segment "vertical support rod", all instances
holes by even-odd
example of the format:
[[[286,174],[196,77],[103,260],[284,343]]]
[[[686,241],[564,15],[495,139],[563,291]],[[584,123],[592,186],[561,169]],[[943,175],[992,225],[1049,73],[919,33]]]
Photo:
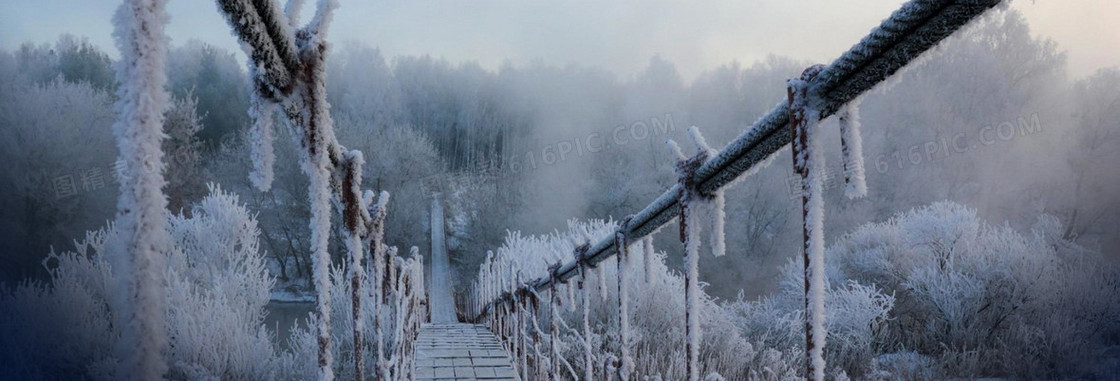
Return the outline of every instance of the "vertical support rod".
[[[824,274],[813,274],[811,270],[816,264],[811,262],[812,243],[815,235],[824,234],[811,226],[814,203],[813,197],[820,197],[819,179],[815,179],[813,158],[821,153],[811,150],[813,128],[816,124],[818,116],[813,106],[809,83],[822,69],[820,64],[808,68],[803,72],[799,80],[789,80],[787,91],[792,142],[791,146],[794,169],[801,179],[803,230],[803,259],[805,318],[806,378],[818,380],[823,377],[823,369],[819,369],[815,361],[815,353],[824,349],[816,346],[823,343],[823,337],[816,337],[814,330],[816,322],[815,315],[822,312],[816,310],[817,304],[823,305],[823,301],[818,301],[812,289],[812,278]]]

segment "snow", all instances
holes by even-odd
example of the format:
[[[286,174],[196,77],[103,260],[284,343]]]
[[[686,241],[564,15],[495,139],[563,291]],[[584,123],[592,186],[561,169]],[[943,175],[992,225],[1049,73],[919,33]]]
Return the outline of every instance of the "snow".
[[[251,130],[250,146],[253,169],[250,173],[250,181],[258,189],[265,192],[269,191],[274,178],[273,168],[275,157],[273,146],[273,115],[276,108],[275,103],[260,96],[258,92],[254,90],[249,92],[250,96],[250,107],[248,112],[253,122]],[[250,68],[255,71],[254,66],[250,64]]]
[[[862,149],[862,142],[859,117],[859,98],[843,106],[838,113],[841,134],[843,165],[846,185],[845,192],[846,196],[851,199],[863,197],[867,192],[864,163]]]
[[[118,294],[133,300],[119,301],[124,310],[122,326],[126,328],[117,348],[119,357],[123,360],[118,379],[161,379],[169,368],[162,355],[167,345],[164,294],[164,276],[167,260],[164,253],[170,246],[169,236],[164,226],[168,214],[167,199],[162,190],[166,183],[162,173],[164,163],[162,148],[164,111],[168,108],[170,96],[165,89],[167,78],[164,71],[168,40],[163,30],[169,17],[165,12],[166,0],[127,0],[118,8],[114,17],[114,36],[122,57],[117,65],[117,77],[120,83],[116,108],[120,119],[113,126],[120,154],[120,194],[118,200],[117,226],[124,236],[127,258],[119,258],[121,283],[126,291]]]
[[[434,197],[431,206],[431,240],[432,246],[430,302],[432,323],[453,323],[458,322],[455,314],[450,281],[450,267],[445,244],[444,222],[441,195],[437,193]]]

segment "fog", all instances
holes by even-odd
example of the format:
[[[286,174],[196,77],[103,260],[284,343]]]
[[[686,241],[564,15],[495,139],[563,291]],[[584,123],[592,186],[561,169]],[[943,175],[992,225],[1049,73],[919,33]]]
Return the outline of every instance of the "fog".
[[[395,245],[425,247],[425,200],[433,190],[451,192],[453,256],[465,275],[511,230],[535,235],[563,227],[567,219],[621,218],[640,209],[675,181],[665,139],[681,139],[688,126],[698,126],[715,146],[728,142],[784,97],[784,82],[810,63],[773,55],[751,64],[732,62],[705,70],[689,81],[673,61],[659,55],[648,57],[638,72],[629,76],[594,66],[556,64],[546,60],[488,68],[474,62],[453,62],[427,56],[385,56],[379,49],[357,42],[337,44],[330,63],[329,92],[342,139],[374,157],[365,177],[394,194],[388,234]],[[862,224],[881,220],[899,211],[946,199],[976,208],[988,221],[1027,230],[1042,214],[1055,215],[1067,226],[1066,237],[1115,258],[1120,240],[1117,230],[1116,107],[1117,69],[1103,68],[1087,77],[1072,77],[1061,45],[1033,34],[1018,10],[995,15],[949,39],[940,50],[865,97],[863,107],[870,196],[853,202],[829,191],[829,241]],[[3,54],[5,149],[6,206],[4,210],[5,277],[10,282],[27,275],[44,274],[38,263],[50,249],[67,250],[72,239],[110,219],[115,184],[110,173],[114,149],[107,129],[112,120],[110,55],[80,37],[66,37],[52,45],[26,45]],[[247,124],[244,70],[235,53],[193,40],[174,49],[168,70],[176,98],[193,100],[199,133],[182,138],[173,152],[191,152],[170,169],[186,171],[171,202],[187,211],[211,181],[237,192],[261,213],[271,254],[304,278],[302,240],[305,189],[290,153],[275,192],[263,195],[251,191],[246,176],[249,166],[237,153]],[[791,198],[789,157],[783,156],[772,166],[729,190],[731,255],[703,262],[703,276],[712,294],[732,299],[738,292],[759,296],[773,289],[777,266],[796,253],[796,203]],[[76,92],[61,115],[52,98]],[[73,134],[71,119],[87,127],[68,143],[57,138]],[[678,244],[666,234],[657,243],[671,248]],[[838,140],[834,128],[826,128],[826,141]],[[99,181],[91,183],[91,170],[99,174]]]

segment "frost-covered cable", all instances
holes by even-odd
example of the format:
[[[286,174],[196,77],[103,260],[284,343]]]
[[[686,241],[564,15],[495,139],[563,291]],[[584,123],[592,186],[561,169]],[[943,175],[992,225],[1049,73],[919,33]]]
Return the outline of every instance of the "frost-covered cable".
[[[166,333],[164,275],[167,260],[165,254],[170,244],[170,238],[164,227],[167,217],[167,199],[162,190],[166,183],[163,174],[163,153],[162,149],[164,112],[168,107],[170,97],[165,88],[167,80],[165,72],[168,38],[164,31],[168,18],[165,0],[126,0],[117,9],[113,19],[115,40],[122,57],[117,65],[117,78],[121,85],[117,91],[118,99],[115,106],[119,118],[113,127],[120,155],[118,177],[121,183],[117,206],[117,227],[124,237],[123,258],[119,258],[114,270],[121,279],[121,301],[122,335],[115,349],[121,361],[119,379],[161,379],[169,368],[163,355],[168,342]]]
[[[293,75],[269,33],[269,29],[253,2],[249,0],[216,0],[231,27],[245,45],[247,54],[260,74],[258,83],[263,95],[278,100],[292,89]]]
[[[862,141],[859,116],[859,98],[842,106],[838,114],[841,136],[843,164],[845,179],[845,195],[851,199],[863,197],[867,192],[864,163],[862,149]]]
[[[806,313],[806,351],[807,377],[819,381],[824,379],[825,362],[823,355],[826,334],[824,297],[825,291],[823,212],[824,205],[822,180],[824,163],[816,133],[819,122],[820,99],[816,89],[811,86],[811,81],[823,67],[817,64],[805,70],[799,79],[790,79],[787,84],[791,126],[793,164],[795,171],[801,177],[803,216],[803,251]]]

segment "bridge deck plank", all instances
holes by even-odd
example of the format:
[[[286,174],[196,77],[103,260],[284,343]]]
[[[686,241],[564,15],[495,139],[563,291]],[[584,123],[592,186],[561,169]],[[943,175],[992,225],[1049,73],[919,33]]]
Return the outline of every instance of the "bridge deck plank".
[[[416,343],[415,369],[416,380],[490,380],[495,381],[518,380],[509,355],[503,349],[496,337],[485,326],[459,323],[447,324],[423,324]]]

